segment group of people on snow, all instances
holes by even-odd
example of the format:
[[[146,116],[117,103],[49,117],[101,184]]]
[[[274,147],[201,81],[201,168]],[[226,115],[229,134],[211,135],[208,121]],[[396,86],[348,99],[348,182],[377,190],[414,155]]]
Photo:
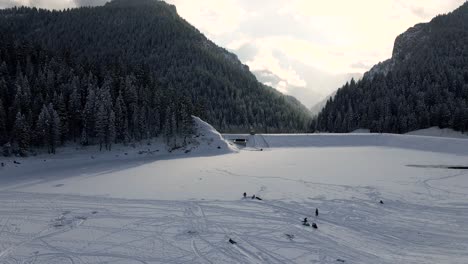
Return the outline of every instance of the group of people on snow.
[[[302,222],[302,224],[305,226],[309,226],[307,227],[311,226],[315,229],[318,229],[318,227],[316,223],[314,222],[313,221],[312,225],[308,222],[308,218],[306,216]],[[315,213],[316,217],[318,217],[318,209],[317,207]]]
[[[251,196],[251,199],[263,200],[263,199],[259,197],[254,194]],[[245,191],[243,195],[244,199],[248,198],[247,197],[247,193]]]
[[[303,222],[301,223],[305,226],[311,226],[316,229],[318,229],[318,227],[316,223],[312,223],[312,225],[309,224],[307,218],[304,218]],[[254,194],[251,197],[251,199],[264,200]],[[315,211],[315,216],[318,217],[319,215],[319,211],[317,207]],[[245,191],[243,194],[243,198],[246,199],[247,199],[247,194]],[[231,244],[233,244],[232,242]]]

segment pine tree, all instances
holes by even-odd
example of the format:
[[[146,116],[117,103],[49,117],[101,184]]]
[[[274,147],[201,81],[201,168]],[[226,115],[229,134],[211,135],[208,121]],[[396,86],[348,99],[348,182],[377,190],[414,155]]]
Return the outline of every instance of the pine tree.
[[[106,139],[106,147],[109,152],[112,148],[112,145],[115,141],[116,135],[115,120],[115,118],[116,120],[114,111],[111,110],[109,117],[109,121],[107,134]]]
[[[104,104],[101,103],[98,108],[96,115],[95,131],[97,142],[100,147],[101,151],[103,146],[106,142],[106,137],[108,130],[108,121],[109,123],[107,112],[105,108]]]
[[[93,88],[88,88],[88,94],[86,98],[86,103],[82,114],[82,118],[84,125],[82,130],[81,139],[81,143],[85,145],[92,143],[91,139],[94,135],[96,115],[96,110],[95,112],[96,104],[96,95]]]
[[[82,106],[81,105],[81,95],[79,91],[78,92],[78,87],[77,80],[74,79],[73,84],[73,90],[70,96],[68,104],[69,106],[69,130],[70,130],[73,141],[75,141],[77,136],[79,136],[81,131],[80,130],[81,122],[82,118],[81,113]]]
[[[138,129],[140,136],[141,134],[141,139],[147,139],[150,137],[148,129],[148,124],[146,108],[147,107],[143,106],[140,108],[138,122]]]
[[[181,116],[181,135],[183,138],[183,142],[184,146],[188,144],[187,139],[189,136],[193,134],[193,119],[185,103],[184,102],[181,106],[180,110]]]
[[[118,96],[116,100],[115,109],[114,114],[115,112],[115,119],[116,137],[119,142],[124,142],[122,143],[127,144],[130,140],[129,124],[128,119],[128,113],[127,108],[123,99],[122,92],[120,91]]]
[[[0,98],[0,145],[2,145],[6,143],[7,141],[7,129],[6,124],[7,120],[6,119],[6,115],[3,104],[2,100]]]
[[[44,104],[42,109],[37,122],[36,131],[43,145],[47,146],[49,154],[55,154],[57,146],[61,143],[61,127],[62,127],[60,118],[58,112],[54,108],[51,102],[47,108]]]
[[[48,147],[48,152],[51,153],[50,145],[49,144],[50,124],[51,120],[48,108],[44,105],[43,106],[41,112],[40,112],[36,126],[36,132],[39,143],[43,145]]]
[[[62,126],[60,117],[58,113],[54,108],[52,104],[49,104],[48,110],[51,119],[50,126],[49,144],[50,144],[51,153],[54,154],[56,153],[56,149],[59,144],[60,144],[61,134],[61,128]]]
[[[58,102],[55,104],[57,108],[57,112],[60,119],[60,132],[61,136],[60,141],[62,145],[65,141],[68,135],[69,117],[68,111],[66,108],[65,100],[63,94],[64,93],[61,93],[56,100]]]
[[[25,116],[20,112],[18,112],[16,116],[14,130],[15,136],[15,140],[18,146],[18,153],[23,157],[27,156],[30,148],[30,133],[31,133],[29,125],[26,120]]]

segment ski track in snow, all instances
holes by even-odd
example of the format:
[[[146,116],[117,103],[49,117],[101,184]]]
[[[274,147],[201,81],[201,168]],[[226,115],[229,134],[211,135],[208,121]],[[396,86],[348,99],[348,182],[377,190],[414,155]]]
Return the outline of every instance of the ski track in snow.
[[[2,218],[9,218],[3,221],[0,236],[0,263],[191,263],[336,263],[339,258],[351,263],[466,263],[468,243],[468,210],[457,207],[434,207],[388,201],[384,206],[365,200],[318,200],[302,203],[275,201],[259,201],[248,199],[236,201],[168,201],[132,200],[62,195],[58,200],[55,195],[12,192],[1,192],[0,197]],[[318,230],[302,226],[300,222],[304,215],[318,224]],[[318,218],[311,216],[317,206],[323,208]],[[228,244],[229,237],[236,241],[236,245]],[[293,235],[294,239],[287,239],[286,234]]]
[[[216,263],[278,264],[307,263],[380,263],[436,264],[443,263],[466,264],[468,257],[468,200],[467,171],[436,168],[411,168],[407,164],[449,164],[463,162],[467,155],[459,141],[446,141],[457,147],[454,155],[450,154],[451,147],[444,148],[442,153],[433,153],[425,142],[429,140],[443,147],[444,139],[432,139],[391,136],[389,140],[411,141],[417,152],[384,147],[386,136],[377,136],[383,142],[381,147],[358,147],[350,144],[346,149],[338,147],[348,139],[337,136],[326,137],[292,136],[282,139],[274,136],[248,135],[250,144],[245,150],[266,150],[264,151],[242,151],[224,156],[194,157],[181,160],[171,159],[127,167],[92,169],[93,173],[71,174],[72,163],[58,163],[68,170],[56,170],[50,179],[44,174],[37,180],[28,179],[29,167],[23,176],[19,167],[17,172],[21,177],[17,180],[6,178],[0,193],[0,264],[61,264],[114,263],[118,264],[189,263],[211,264]],[[179,185],[188,185],[193,192],[173,199],[158,198],[178,190]],[[264,200],[232,198],[245,189]],[[299,147],[304,139],[311,140],[303,148],[279,150],[278,145],[294,144]],[[156,183],[161,185],[156,196],[147,196],[154,190],[142,188]],[[319,229],[304,226],[300,223],[304,217],[317,224]],[[221,142],[217,133],[218,141],[206,140],[216,152]],[[126,186],[108,194],[108,184]],[[76,188],[85,193],[67,194],[66,188]],[[374,141],[376,137],[352,136],[357,139]],[[315,207],[320,209],[320,217],[314,217]],[[319,143],[328,147],[312,148]],[[142,181],[132,187],[133,181]],[[228,239],[237,241],[233,246]]]

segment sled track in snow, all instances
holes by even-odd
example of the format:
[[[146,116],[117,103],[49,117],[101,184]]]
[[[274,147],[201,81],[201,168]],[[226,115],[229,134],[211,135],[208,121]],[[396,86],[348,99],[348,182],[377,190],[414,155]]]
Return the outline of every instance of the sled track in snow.
[[[0,194],[0,213],[10,220],[2,222],[0,237],[0,263],[75,263],[261,263],[336,263],[337,259],[342,259],[349,263],[444,263],[447,259],[451,263],[466,263],[468,242],[468,212],[457,207],[434,207],[388,201],[383,206],[364,200],[319,200],[301,203],[274,201],[253,201],[249,199],[229,202],[213,201],[168,201],[130,200],[63,195],[59,196],[9,192]],[[303,226],[299,223],[303,217],[309,217],[310,222],[318,223],[318,230]],[[322,213],[317,219],[313,215],[315,208],[320,206]],[[230,237],[238,243],[232,246],[228,241]],[[57,221],[65,225],[57,227]]]

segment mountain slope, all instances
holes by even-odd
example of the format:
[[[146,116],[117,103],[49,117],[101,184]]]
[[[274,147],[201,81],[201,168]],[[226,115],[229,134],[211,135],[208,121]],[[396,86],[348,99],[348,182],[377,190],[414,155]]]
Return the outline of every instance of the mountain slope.
[[[190,130],[186,121],[191,114],[198,115],[221,131],[246,132],[252,128],[264,132],[297,132],[305,130],[310,118],[308,110],[298,101],[258,82],[246,66],[239,61],[236,56],[217,46],[179,16],[174,6],[155,0],[115,0],[101,7],[88,7],[59,11],[39,10],[35,8],[16,8],[0,10],[0,72],[0,145],[10,142],[14,145],[52,146],[51,151],[58,145],[68,140],[78,140],[85,144],[103,144],[107,147],[112,142],[126,142],[161,135],[187,134]],[[43,130],[40,124],[47,125]]]
[[[362,81],[349,83],[339,90],[333,100],[329,102],[317,118],[317,129],[322,131],[347,132],[360,128],[368,128],[375,132],[384,132],[403,133],[414,130],[435,126],[464,131],[468,129],[468,45],[468,3],[466,3],[450,14],[438,16],[428,23],[424,24],[419,24],[397,37],[394,47],[392,58],[377,65],[367,73]]]
[[[318,115],[326,105],[329,100],[333,98],[336,94],[336,91],[334,91],[334,92],[323,99],[323,100],[312,106],[310,110],[313,115]]]

